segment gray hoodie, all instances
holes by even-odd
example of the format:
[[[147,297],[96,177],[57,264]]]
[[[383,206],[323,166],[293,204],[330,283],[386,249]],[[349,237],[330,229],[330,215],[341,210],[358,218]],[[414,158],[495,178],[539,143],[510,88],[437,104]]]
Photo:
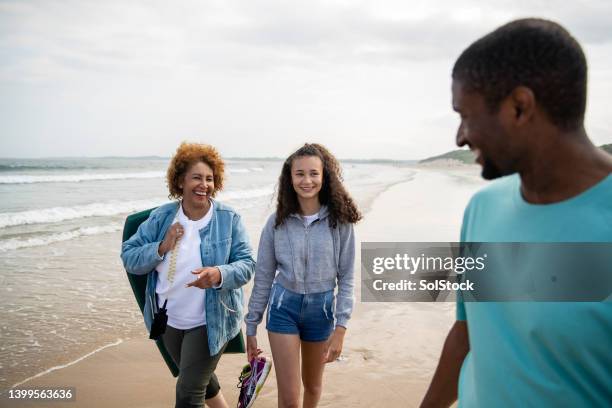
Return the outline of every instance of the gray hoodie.
[[[325,292],[334,289],[338,283],[336,302],[336,325],[346,327],[352,311],[354,300],[353,292],[354,286],[355,237],[352,224],[338,224],[336,228],[331,228],[328,222],[329,211],[324,205],[319,212],[319,218],[306,228],[300,215],[290,215],[278,228],[274,228],[276,213],[272,214],[266,222],[260,238],[253,288],[248,305],[248,312],[245,318],[248,336],[254,336],[268,302],[273,281],[293,292],[304,294]]]

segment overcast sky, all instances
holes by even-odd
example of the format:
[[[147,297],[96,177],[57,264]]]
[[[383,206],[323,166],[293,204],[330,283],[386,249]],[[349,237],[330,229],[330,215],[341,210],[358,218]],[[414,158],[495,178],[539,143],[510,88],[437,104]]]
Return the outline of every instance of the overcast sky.
[[[589,98],[586,124],[594,143],[612,143],[612,4],[611,0],[575,1],[528,0],[450,1],[321,0],[295,1],[224,0],[212,1],[52,1],[0,1],[0,119],[1,157],[171,155],[181,139],[215,144],[225,156],[285,156],[306,141],[319,141],[343,158],[375,158],[416,159],[452,150],[458,120],[450,105],[450,73],[454,60],[471,42],[511,19],[530,16],[549,18],[562,23],[583,44],[589,64]]]

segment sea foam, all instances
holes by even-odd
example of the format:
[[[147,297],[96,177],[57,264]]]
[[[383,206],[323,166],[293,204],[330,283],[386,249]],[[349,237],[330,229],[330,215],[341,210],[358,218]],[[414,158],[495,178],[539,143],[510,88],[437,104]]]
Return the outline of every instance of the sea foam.
[[[81,218],[96,216],[111,216],[119,214],[133,212],[157,206],[164,204],[164,199],[158,200],[113,201],[101,203],[96,203],[66,207],[56,207],[8,213],[0,213],[0,228],[14,226],[44,223],[52,223]]]
[[[65,174],[28,175],[26,174],[6,175],[0,176],[0,184],[21,184],[44,183],[48,183],[71,182],[69,183],[88,181],[115,180],[130,179],[138,179],[161,178],[165,177],[165,172],[154,171],[148,172],[122,173]]]
[[[116,180],[135,179],[165,178],[167,172],[161,171],[150,171],[146,172],[114,173],[69,174],[44,174],[38,175],[26,174],[0,175],[0,184],[22,184],[45,183],[74,183],[90,181]],[[262,168],[227,168],[228,173],[249,173],[253,171],[262,171]]]
[[[4,252],[16,249],[39,246],[43,246],[55,243],[75,239],[84,236],[96,235],[115,232],[121,230],[122,226],[116,222],[112,224],[103,226],[84,227],[71,231],[62,232],[34,238],[24,239],[12,239],[0,241],[0,252]]]
[[[139,211],[158,206],[164,204],[168,200],[160,199],[148,199],[146,200],[122,201],[117,200],[99,203],[95,203],[66,207],[56,207],[16,212],[0,213],[0,228],[24,225],[47,223],[53,223],[82,218],[100,216],[111,216]],[[242,208],[240,201],[247,201],[254,198],[263,197],[273,194],[274,190],[272,186],[268,187],[222,192],[218,195],[219,200],[224,201],[238,202],[235,208]]]

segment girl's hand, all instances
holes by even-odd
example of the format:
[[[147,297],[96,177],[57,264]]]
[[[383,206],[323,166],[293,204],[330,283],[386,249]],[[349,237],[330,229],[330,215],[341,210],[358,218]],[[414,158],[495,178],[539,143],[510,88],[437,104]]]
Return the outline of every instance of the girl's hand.
[[[337,326],[334,331],[334,332],[328,341],[323,357],[324,362],[328,363],[333,362],[340,357],[343,346],[344,336],[347,329],[341,326]]]
[[[256,336],[247,336],[247,361],[249,362],[254,359],[260,354],[262,353],[262,350],[257,347],[257,340]]]
[[[163,256],[166,253],[174,249],[178,240],[182,237],[184,230],[181,224],[177,222],[169,227],[167,231],[163,241],[159,246],[158,251],[159,256]]]

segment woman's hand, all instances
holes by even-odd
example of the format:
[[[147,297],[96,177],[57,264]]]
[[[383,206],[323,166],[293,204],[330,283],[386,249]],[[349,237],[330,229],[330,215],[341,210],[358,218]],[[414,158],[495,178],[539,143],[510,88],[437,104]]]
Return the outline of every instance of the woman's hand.
[[[187,284],[186,287],[197,287],[203,289],[210,288],[214,286],[218,286],[221,281],[221,273],[218,267],[203,267],[192,271],[192,274],[196,275],[197,279]]]
[[[174,249],[178,240],[182,237],[184,230],[181,224],[177,222],[169,227],[168,231],[167,231],[163,241],[159,246],[158,251],[159,256],[163,256],[166,253]]]
[[[247,336],[247,361],[249,362],[255,358],[260,354],[262,353],[262,350],[258,348],[257,344],[257,340],[256,336]]]
[[[336,326],[334,332],[328,341],[325,351],[323,356],[324,362],[329,363],[334,361],[340,357],[343,346],[344,336],[347,329],[341,326]]]

